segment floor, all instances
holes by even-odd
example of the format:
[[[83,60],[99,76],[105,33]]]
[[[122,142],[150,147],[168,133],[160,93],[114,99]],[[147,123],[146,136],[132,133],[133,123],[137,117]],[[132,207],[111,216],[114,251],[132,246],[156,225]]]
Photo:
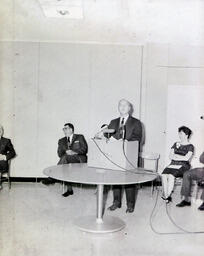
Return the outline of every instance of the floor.
[[[73,220],[77,217],[95,213],[96,203],[95,187],[74,187],[74,195],[67,198],[61,197],[61,185],[57,184],[47,187],[39,183],[13,183],[10,192],[6,183],[0,193],[0,256],[45,256],[43,255],[56,256],[68,255],[75,256],[130,256],[134,255],[148,256],[152,255],[161,256],[168,256],[172,255],[179,256],[204,256],[204,234],[172,234],[158,235],[153,232],[149,224],[149,220],[157,195],[156,191],[151,197],[150,187],[144,187],[139,189],[134,214],[126,214],[125,196],[123,199],[123,207],[114,212],[104,211],[108,215],[118,216],[126,222],[126,228],[119,232],[111,234],[97,235],[81,232],[73,224]],[[179,200],[179,187],[173,195],[173,202],[168,209],[170,214],[177,224],[188,230],[204,230],[204,213],[197,210],[198,205],[195,202],[191,207],[187,207],[183,209],[176,208],[175,205]],[[161,200],[159,194],[157,205],[153,217],[153,225],[156,230],[160,232],[181,232],[168,219],[164,202]],[[112,194],[110,190],[107,198],[106,207],[111,204],[112,198]]]

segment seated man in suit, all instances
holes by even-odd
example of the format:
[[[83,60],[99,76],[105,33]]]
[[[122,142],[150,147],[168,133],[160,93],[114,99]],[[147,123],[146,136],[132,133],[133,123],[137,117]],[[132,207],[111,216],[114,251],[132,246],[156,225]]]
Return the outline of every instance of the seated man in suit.
[[[79,163],[83,163],[87,162],[87,154],[88,148],[87,143],[83,135],[78,134],[74,134],[74,128],[73,124],[69,123],[66,123],[63,128],[63,129],[65,136],[58,141],[58,148],[57,152],[60,159],[58,163],[60,166],[60,164]],[[73,192],[71,184],[67,183],[67,191],[62,196],[66,197],[73,194]],[[55,179],[48,178],[47,180],[43,181],[43,184],[47,185],[55,183]]]
[[[124,99],[123,99],[119,101],[118,108],[120,115],[120,117],[115,119],[111,121],[108,127],[110,129],[114,129],[115,131],[112,135],[112,137],[118,140],[123,138],[125,139],[129,141],[136,141],[141,142],[142,138],[142,127],[141,122],[137,119],[131,116],[132,106],[130,102]],[[135,202],[135,185],[126,185],[125,188],[127,204],[127,208],[126,212],[131,214],[134,210]],[[113,194],[114,198],[113,203],[108,209],[112,211],[118,209],[116,208],[121,208],[122,187],[120,186],[114,186],[113,189]],[[125,138],[124,137],[124,126],[125,128]]]
[[[204,180],[204,167],[199,167],[201,168],[195,168],[185,172],[183,177],[183,181],[181,191],[181,195],[183,196],[183,200],[178,204],[175,206],[180,207],[190,206],[191,204],[191,199],[190,201],[191,193],[192,180],[203,182]],[[201,196],[201,200],[202,198],[203,202],[198,209],[203,211],[204,209],[204,188]],[[202,164],[204,164],[204,152],[203,152],[200,157],[200,159],[199,159]]]
[[[8,165],[8,161],[13,158],[14,158],[16,154],[10,139],[6,138],[3,137],[3,133],[4,131],[2,126],[0,124],[0,175],[5,172],[7,172],[9,167]],[[0,184],[0,189],[2,186],[2,184]]]

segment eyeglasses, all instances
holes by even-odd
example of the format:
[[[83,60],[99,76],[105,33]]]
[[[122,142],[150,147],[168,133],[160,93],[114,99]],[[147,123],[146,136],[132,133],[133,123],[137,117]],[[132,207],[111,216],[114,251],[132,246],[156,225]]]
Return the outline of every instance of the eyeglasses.
[[[63,127],[62,130],[65,131],[71,129],[70,127]]]

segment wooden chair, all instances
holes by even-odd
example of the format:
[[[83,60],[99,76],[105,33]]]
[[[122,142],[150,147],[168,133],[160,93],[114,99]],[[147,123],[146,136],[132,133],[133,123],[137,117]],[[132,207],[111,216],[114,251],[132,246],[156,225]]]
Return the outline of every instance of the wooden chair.
[[[160,155],[161,154],[150,152],[141,152],[140,155],[140,157],[142,161],[142,167],[146,169],[150,170],[155,173],[159,172],[158,171],[158,166]],[[154,191],[154,181],[152,181],[151,192],[152,195]]]
[[[8,164],[8,170],[6,171],[1,172],[0,175],[0,183],[1,185],[2,181],[8,181],[9,190],[10,188],[11,190],[11,185],[10,172],[10,168],[11,162],[9,159]],[[6,174],[6,178],[5,176]]]

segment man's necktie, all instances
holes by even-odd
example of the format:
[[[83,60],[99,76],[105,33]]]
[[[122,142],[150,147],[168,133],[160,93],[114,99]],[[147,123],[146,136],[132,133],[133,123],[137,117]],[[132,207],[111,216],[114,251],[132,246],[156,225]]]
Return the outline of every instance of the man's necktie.
[[[122,128],[124,125],[124,118],[122,118],[121,125]]]
[[[70,149],[70,137],[67,138],[68,149]]]
[[[122,118],[119,129],[119,138],[122,138],[123,136],[123,132],[124,122],[124,118]]]

